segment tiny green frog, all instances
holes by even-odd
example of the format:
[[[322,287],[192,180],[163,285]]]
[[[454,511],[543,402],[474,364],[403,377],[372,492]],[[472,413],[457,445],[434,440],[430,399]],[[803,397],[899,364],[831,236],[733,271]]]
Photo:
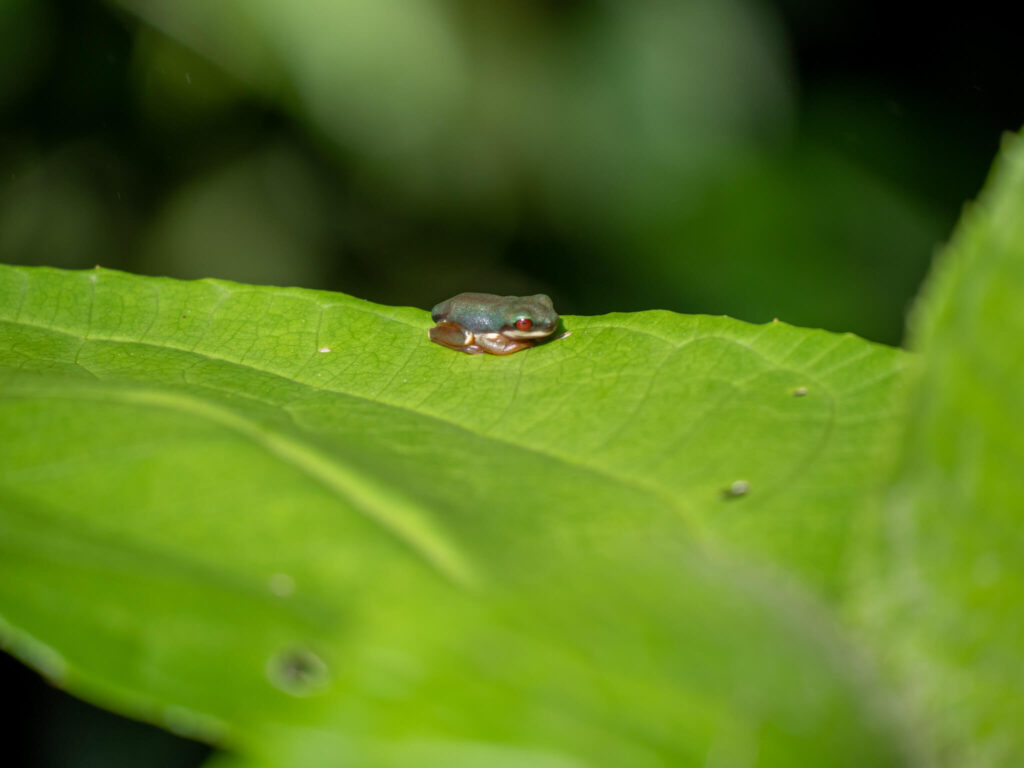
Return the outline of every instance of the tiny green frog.
[[[496,355],[507,355],[534,345],[535,341],[548,337],[556,330],[559,318],[548,295],[539,294],[525,297],[503,296],[481,293],[462,293],[436,305],[431,313],[436,325],[428,331],[431,340],[446,347],[471,354],[489,353]]]

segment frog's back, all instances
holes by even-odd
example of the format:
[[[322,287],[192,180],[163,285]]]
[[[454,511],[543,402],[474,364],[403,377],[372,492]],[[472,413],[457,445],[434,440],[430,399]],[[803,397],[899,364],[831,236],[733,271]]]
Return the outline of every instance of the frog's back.
[[[454,322],[478,332],[499,331],[502,325],[502,318],[494,314],[494,306],[504,298],[493,294],[468,292],[461,293],[434,306],[431,312],[432,318],[436,323],[445,320]]]
[[[435,305],[431,311],[431,316],[434,321],[437,322],[447,318],[450,313],[451,304],[454,299],[448,299]]]

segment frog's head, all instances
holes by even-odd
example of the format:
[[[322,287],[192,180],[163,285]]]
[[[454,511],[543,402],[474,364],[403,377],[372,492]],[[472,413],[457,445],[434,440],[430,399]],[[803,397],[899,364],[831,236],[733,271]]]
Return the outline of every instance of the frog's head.
[[[557,329],[559,318],[549,297],[543,294],[537,294],[532,296],[520,297],[506,297],[508,304],[505,309],[502,333],[509,338],[528,339],[537,339],[549,336]]]

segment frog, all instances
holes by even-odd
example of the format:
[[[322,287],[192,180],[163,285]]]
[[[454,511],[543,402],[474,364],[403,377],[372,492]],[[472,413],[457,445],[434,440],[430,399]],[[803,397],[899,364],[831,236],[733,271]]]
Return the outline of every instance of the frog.
[[[528,296],[502,296],[484,293],[461,293],[434,306],[430,314],[436,325],[429,330],[429,339],[443,346],[470,354],[508,355],[530,347],[554,334],[560,320],[549,297],[543,294]]]

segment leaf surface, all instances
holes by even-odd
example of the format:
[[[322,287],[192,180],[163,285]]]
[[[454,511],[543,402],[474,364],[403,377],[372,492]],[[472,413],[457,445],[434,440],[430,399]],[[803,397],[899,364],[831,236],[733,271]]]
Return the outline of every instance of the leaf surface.
[[[664,312],[564,318],[570,336],[506,358],[461,355],[427,342],[428,314],[420,310],[372,305],[341,294],[136,277],[106,270],[78,272],[0,267],[0,634],[14,652],[80,696],[227,745],[268,765],[320,765],[328,754],[338,765],[661,766],[693,763],[787,765],[795,753],[829,764],[900,764],[906,755],[899,726],[879,698],[868,666],[826,606],[845,596],[855,517],[887,480],[906,406],[903,381],[909,355],[846,335]]]

